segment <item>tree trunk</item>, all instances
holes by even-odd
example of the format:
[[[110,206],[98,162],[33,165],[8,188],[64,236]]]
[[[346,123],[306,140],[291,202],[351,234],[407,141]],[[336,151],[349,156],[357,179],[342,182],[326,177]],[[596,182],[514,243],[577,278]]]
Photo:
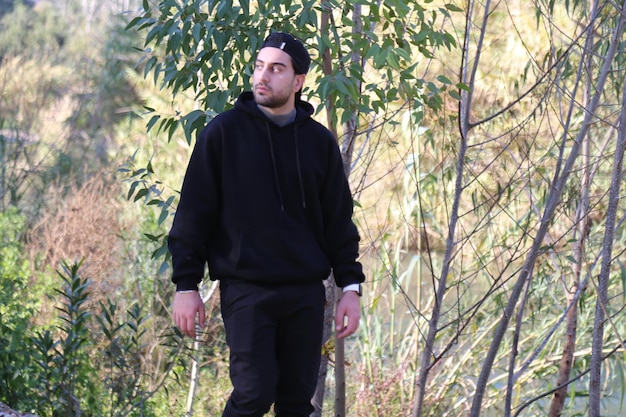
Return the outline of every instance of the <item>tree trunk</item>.
[[[336,285],[333,277],[331,277],[325,281],[326,299],[326,306],[324,316],[324,329],[323,338],[324,342],[331,340],[334,336],[333,324],[334,320],[334,309],[335,303]],[[316,390],[312,402],[315,409],[310,417],[320,417],[322,416],[325,393],[326,379],[328,371],[329,356],[326,354],[322,356],[319,370]]]
[[[346,417],[346,388],[345,365],[345,347],[344,340],[335,337],[335,412],[334,417]],[[336,288],[336,299],[337,303],[342,295],[340,288]]]
[[[471,128],[469,117],[472,99],[472,88],[466,93],[462,93],[463,98],[459,103],[459,127],[461,139],[458,152],[456,171],[456,180],[452,206],[441,273],[438,280],[433,308],[429,322],[428,331],[423,349],[420,355],[419,371],[415,380],[414,402],[412,416],[421,417],[424,404],[426,386],[431,367],[434,362],[435,350],[434,346],[439,324],[441,304],[447,288],[447,283],[454,246],[459,207],[463,186],[465,156],[467,149],[467,137]],[[461,74],[462,81],[471,86],[479,60],[478,55],[474,61],[474,68],[471,72],[465,64],[471,62],[465,57],[462,64]],[[466,27],[464,53],[468,53],[467,43],[470,35],[471,7],[469,5],[466,20]],[[485,15],[477,55],[484,36],[487,18],[487,11]],[[484,10],[489,10],[490,1],[488,0]]]
[[[336,301],[336,286],[334,277],[331,277],[325,281],[326,305],[324,316],[324,322],[323,339],[325,343],[334,338],[334,317]],[[322,416],[329,359],[327,352],[321,359],[316,389],[312,402],[315,409],[310,417],[320,417]],[[321,23],[321,36],[328,36],[330,32],[330,14],[332,10],[329,0],[322,0],[321,4],[322,8]],[[332,72],[332,63],[329,49],[325,46],[323,51],[320,51],[322,58],[322,68],[325,75],[330,75]],[[334,109],[332,100],[326,100],[326,111],[329,129],[333,134],[337,139],[337,131],[331,122]]]
[[[346,384],[345,377],[345,353],[344,340],[335,338],[334,343],[335,369],[335,417],[342,417],[346,416],[345,389]],[[334,333],[333,327],[336,303],[341,296],[341,290],[337,288],[334,279],[328,279],[326,286],[327,302],[325,314],[324,333],[324,340],[328,342]],[[344,139],[340,145],[346,179],[350,176],[352,156],[357,124],[355,112],[346,124]],[[325,390],[325,383],[329,358],[325,354],[322,358],[317,386],[313,401],[315,410],[311,417],[321,417]],[[327,0],[322,0],[321,28],[322,36],[330,36],[331,3]],[[325,48],[322,52],[322,67],[325,75],[332,75],[332,64],[329,49]],[[353,6],[353,33],[361,33],[361,6],[357,4]],[[331,121],[334,108],[332,100],[326,100],[326,110],[329,130],[333,133],[334,137],[338,138],[337,130]],[[356,53],[352,53],[351,62],[361,63],[361,57]]]
[[[549,417],[560,417],[562,412],[567,394],[567,385],[565,385],[569,380],[573,364],[576,345],[578,311],[577,306],[577,294],[580,287],[581,276],[586,257],[585,247],[589,232],[589,189],[591,181],[590,164],[591,159],[590,154],[589,134],[583,138],[582,151],[582,157],[580,199],[575,218],[576,230],[574,256],[575,260],[572,281],[569,288],[565,288],[567,295],[567,305],[569,309],[567,314],[564,344],[558,373],[556,386],[560,387],[554,394],[550,406]],[[585,103],[589,103],[590,91],[589,84],[584,94]],[[590,73],[591,59],[588,59],[586,64]]]
[[[603,348],[604,326],[605,320],[609,315],[606,310],[608,306],[608,288],[611,269],[613,241],[618,207],[619,209],[623,158],[626,147],[626,87],[624,87],[617,141],[616,145],[606,219],[604,239],[602,249],[602,261],[600,274],[598,278],[596,304],[592,344],[592,351],[590,369],[589,398],[589,417],[600,417],[600,404],[602,397],[601,383],[602,379],[601,373],[603,360]],[[615,31],[617,37],[613,41],[614,45],[622,38],[623,30],[626,23],[626,0],[621,6],[619,24]]]
[[[577,298],[575,297],[578,287],[578,283],[572,288],[568,295],[568,304],[570,308],[567,315],[566,333],[563,350],[560,363],[556,386],[559,387],[555,393],[550,404],[549,417],[557,417],[561,416],[567,393],[567,385],[565,385],[569,380],[570,375],[573,362],[576,344],[577,322]]]

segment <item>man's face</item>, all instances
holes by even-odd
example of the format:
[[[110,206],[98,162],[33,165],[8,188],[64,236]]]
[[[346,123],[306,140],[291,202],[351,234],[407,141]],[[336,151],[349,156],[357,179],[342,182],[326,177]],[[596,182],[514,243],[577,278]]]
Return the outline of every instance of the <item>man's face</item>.
[[[259,50],[255,64],[253,78],[253,93],[256,103],[269,109],[276,114],[284,114],[289,112],[294,108],[295,94],[302,86],[305,76],[301,74],[296,75],[293,68],[291,58],[288,54],[280,49],[272,47],[267,47]]]

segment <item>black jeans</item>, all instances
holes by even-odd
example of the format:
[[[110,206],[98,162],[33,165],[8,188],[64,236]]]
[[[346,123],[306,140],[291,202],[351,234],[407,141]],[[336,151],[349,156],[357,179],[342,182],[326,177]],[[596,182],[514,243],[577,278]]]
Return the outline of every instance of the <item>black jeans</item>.
[[[222,417],[262,417],[268,412],[272,404],[277,417],[308,417],[313,411],[311,399],[315,392],[321,355],[325,293],[323,282],[299,284],[260,284],[228,279],[220,282],[221,308],[226,334],[226,340],[230,350],[230,376],[234,388],[227,403]]]

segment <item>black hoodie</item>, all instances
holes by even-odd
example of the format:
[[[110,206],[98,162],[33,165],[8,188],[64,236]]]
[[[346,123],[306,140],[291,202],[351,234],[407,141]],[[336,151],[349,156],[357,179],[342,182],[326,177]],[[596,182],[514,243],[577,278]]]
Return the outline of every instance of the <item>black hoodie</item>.
[[[196,289],[204,274],[204,268],[207,261],[211,280],[232,278],[267,283],[288,283],[309,282],[327,278],[332,270],[339,287],[364,281],[361,265],[357,261],[359,236],[352,219],[353,205],[338,146],[329,130],[312,119],[313,107],[306,102],[298,101],[295,121],[282,127],[271,122],[258,108],[251,92],[246,92],[239,97],[234,108],[215,117],[200,133],[190,160],[181,191],[180,200],[168,241],[173,263],[173,281],[179,290]]]

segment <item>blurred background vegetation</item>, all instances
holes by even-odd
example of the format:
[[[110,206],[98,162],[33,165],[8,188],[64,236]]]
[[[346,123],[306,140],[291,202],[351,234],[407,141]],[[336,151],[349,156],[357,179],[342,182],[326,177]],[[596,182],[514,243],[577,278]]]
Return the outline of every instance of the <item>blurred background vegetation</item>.
[[[0,1],[0,400],[14,408],[43,416],[145,416],[218,415],[229,392],[227,353],[213,287],[204,289],[211,318],[199,345],[183,339],[172,327],[169,308],[174,288],[169,282],[168,257],[163,245],[193,141],[193,129],[234,98],[234,90],[199,97],[198,91],[165,85],[154,65],[165,55],[164,46],[144,45],[150,25],[176,19],[155,1],[114,0]],[[469,413],[484,360],[541,221],[552,186],[573,142],[559,139],[583,129],[584,109],[577,109],[566,119],[566,100],[585,102],[584,93],[565,94],[581,80],[572,78],[578,61],[566,47],[579,41],[572,35],[587,21],[599,21],[596,37],[608,36],[619,13],[607,7],[591,19],[578,2],[537,2],[527,8],[511,1],[488,6],[490,22],[479,44],[477,9],[472,1],[436,22],[452,35],[453,45],[430,43],[414,50],[400,39],[411,32],[392,23],[400,14],[412,12],[411,21],[427,20],[433,25],[416,32],[416,39],[436,39],[441,32],[409,2],[389,1],[376,30],[395,32],[397,38],[370,52],[371,64],[362,79],[366,92],[385,92],[360,109],[350,180],[357,203],[355,217],[362,235],[362,259],[368,278],[360,333],[347,342],[348,412],[350,416],[394,417],[415,414],[418,389],[424,390],[419,416],[457,416]],[[572,171],[533,266],[534,279],[524,287],[524,297],[499,346],[481,406],[485,415],[547,415],[566,345],[565,315],[576,305],[578,327],[562,416],[587,415],[596,293],[611,186],[623,81],[623,54],[620,49],[598,117],[586,156]],[[602,415],[622,415],[625,386],[623,359],[626,270],[622,261],[626,243],[624,203],[619,199],[604,309],[608,331],[603,336]],[[324,90],[344,100],[357,92],[346,60],[345,77],[324,77],[319,59],[312,74],[323,90],[308,89],[312,101],[324,108]],[[245,57],[231,66],[236,78],[216,78],[212,84],[246,86]],[[337,118],[320,110],[316,117],[343,126],[350,125],[349,100],[341,103]],[[478,49],[483,53],[476,79],[463,78],[472,61]],[[420,95],[410,95],[408,74],[418,74]],[[329,375],[326,414],[331,416],[334,379]],[[339,26],[354,24],[342,19],[344,5],[332,2]],[[305,22],[319,19],[300,6],[295,14]],[[581,263],[575,241],[589,248]],[[480,121],[464,132],[463,117]],[[474,94],[470,112],[463,113],[468,93]],[[598,42],[594,51],[602,57],[609,47]],[[221,12],[233,9],[233,2],[223,1]],[[195,115],[188,125],[177,124],[187,115]],[[544,24],[539,12],[549,14],[551,24]],[[580,209],[585,188],[590,202]],[[458,215],[458,232],[448,235]],[[542,77],[550,71],[558,66],[558,75]],[[325,351],[332,363],[332,344]],[[460,171],[462,190],[455,186]],[[347,133],[339,129],[342,146]],[[190,7],[199,2],[179,1]]]
[[[168,309],[172,292],[166,273],[152,257],[155,246],[144,234],[158,234],[156,211],[126,199],[128,188],[117,171],[136,153],[136,158],[148,158],[158,147],[146,133],[142,107],[148,97],[159,95],[158,88],[142,81],[137,67],[141,35],[125,29],[131,14],[140,8],[139,1],[69,1],[0,2],[0,236],[0,401],[22,411],[32,411],[41,416],[82,415],[178,415],[185,408],[186,388],[176,380],[184,377],[185,363],[184,347],[172,329]],[[222,380],[224,350],[216,330],[210,367]],[[178,179],[188,152],[172,147],[170,172],[171,178]]]

